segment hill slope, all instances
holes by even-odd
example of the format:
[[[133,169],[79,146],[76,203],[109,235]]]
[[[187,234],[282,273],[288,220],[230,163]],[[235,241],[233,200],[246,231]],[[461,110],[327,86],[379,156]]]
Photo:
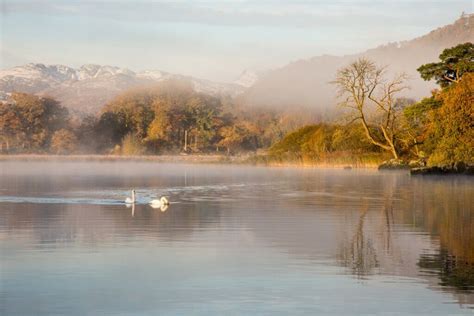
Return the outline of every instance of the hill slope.
[[[269,105],[285,107],[294,105],[315,107],[324,110],[333,106],[336,102],[334,88],[329,83],[334,77],[337,70],[358,58],[364,56],[369,58],[381,65],[389,65],[389,72],[394,73],[405,72],[411,77],[410,84],[411,88],[404,96],[418,98],[428,95],[434,84],[422,80],[416,70],[422,64],[436,60],[443,49],[462,43],[474,41],[474,14],[460,18],[452,24],[437,29],[421,37],[408,41],[387,44],[358,54],[343,56],[321,56],[294,62],[283,67],[269,72],[255,83],[251,88],[247,89],[241,97],[243,103],[262,106]]]

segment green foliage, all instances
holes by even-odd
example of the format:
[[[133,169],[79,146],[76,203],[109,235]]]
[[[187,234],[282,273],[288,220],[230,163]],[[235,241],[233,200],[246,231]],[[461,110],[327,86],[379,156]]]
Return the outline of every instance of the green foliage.
[[[419,122],[424,120],[426,116],[426,113],[432,110],[438,109],[442,105],[442,101],[433,96],[427,98],[423,98],[422,100],[404,108],[404,115],[409,119],[415,122]]]
[[[430,136],[433,119],[436,115],[436,111],[441,107],[442,103],[437,94],[433,94],[431,97],[422,99],[422,100],[404,108],[403,113],[403,123],[405,126],[405,133],[404,138],[405,144],[408,150],[413,152],[417,158],[425,158],[427,154],[432,152],[435,146],[435,140]]]
[[[473,94],[474,84],[474,44],[466,43],[444,50],[440,56],[441,62],[423,65],[418,70],[425,80],[435,79],[442,88],[439,92],[434,90],[433,95],[409,106],[404,109],[405,142],[410,150],[420,158],[427,159],[430,165],[451,165],[461,162],[469,164],[474,163],[474,98]]]
[[[405,109],[404,115],[408,133],[412,139],[413,147],[419,156],[428,158],[429,165],[451,165],[461,162],[469,164],[474,163],[474,98],[473,94],[474,84],[474,43],[465,43],[449,49],[445,49],[440,56],[441,62],[424,65],[418,69],[424,79],[428,80],[435,78],[442,88],[442,91],[435,91],[432,97],[424,99]],[[448,70],[455,76],[448,76]]]
[[[417,69],[423,79],[428,81],[432,79],[435,79],[437,83],[443,88],[459,81],[465,73],[474,72],[474,43],[469,43],[460,44],[454,47],[446,49],[440,54],[439,59],[442,61],[435,63],[429,63],[421,66]]]

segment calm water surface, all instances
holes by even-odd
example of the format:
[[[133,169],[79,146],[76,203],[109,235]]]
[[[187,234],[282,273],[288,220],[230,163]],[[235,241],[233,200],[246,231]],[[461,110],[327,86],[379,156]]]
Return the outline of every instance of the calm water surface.
[[[101,163],[0,162],[0,315],[309,315],[324,314],[337,315],[376,314],[399,315],[474,315],[474,179],[467,177],[411,177],[405,172],[388,172],[345,170],[281,169],[252,167],[117,162]],[[167,195],[173,203],[166,210],[154,209],[147,205],[149,199]],[[139,202],[135,207],[128,207],[122,203],[131,188],[136,188]]]

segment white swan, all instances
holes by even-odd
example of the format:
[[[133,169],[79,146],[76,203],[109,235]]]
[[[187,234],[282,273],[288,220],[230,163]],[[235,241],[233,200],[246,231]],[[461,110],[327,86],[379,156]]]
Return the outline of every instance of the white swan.
[[[131,191],[132,195],[132,198],[127,197],[125,200],[125,203],[128,204],[135,204],[135,190],[133,190]]]
[[[162,197],[159,199],[155,199],[150,201],[149,203],[152,208],[163,208],[168,206],[169,204],[169,202],[167,198],[166,197]]]

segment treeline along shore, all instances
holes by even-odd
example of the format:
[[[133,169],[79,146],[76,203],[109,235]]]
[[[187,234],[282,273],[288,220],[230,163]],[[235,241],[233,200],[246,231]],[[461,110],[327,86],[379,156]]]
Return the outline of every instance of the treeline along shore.
[[[244,104],[238,97],[214,96],[196,92],[188,82],[169,80],[152,87],[137,88],[120,95],[105,105],[98,115],[83,116],[73,115],[53,98],[17,92],[11,94],[11,98],[0,103],[0,160],[56,159],[63,160],[128,160],[206,162],[240,162],[273,165],[357,167],[418,168],[414,173],[427,174],[432,170],[438,172],[470,172],[474,163],[474,44],[466,43],[444,50],[439,57],[439,61],[419,66],[418,71],[423,79],[436,81],[439,87],[423,100],[404,99],[403,92],[410,87],[404,73],[390,78],[386,67],[382,67],[367,59],[360,58],[340,69],[334,74],[332,83],[338,93],[342,115],[324,117],[313,109],[305,107],[280,108],[271,106],[259,107]]]

